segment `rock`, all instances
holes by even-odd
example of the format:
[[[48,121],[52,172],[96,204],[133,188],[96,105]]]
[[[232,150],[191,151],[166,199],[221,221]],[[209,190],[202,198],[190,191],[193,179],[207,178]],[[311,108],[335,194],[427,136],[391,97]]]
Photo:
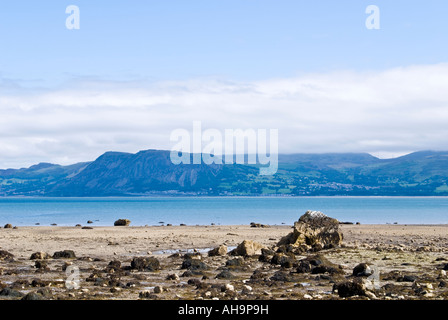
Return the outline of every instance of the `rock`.
[[[183,257],[185,259],[193,259],[202,260],[202,254],[199,252],[194,252],[190,253],[186,253]]]
[[[59,251],[54,253],[53,255],[53,259],[75,259],[76,257],[74,251],[70,250],[65,250],[63,251]]]
[[[130,220],[126,219],[119,219],[114,222],[114,226],[129,226],[131,222]]]
[[[265,247],[261,244],[250,240],[244,240],[243,242],[238,245],[235,249],[230,252],[231,255],[250,256],[256,255],[260,255],[261,253],[261,249]]]
[[[80,229],[85,229],[89,230],[93,229],[93,227],[85,226]]]
[[[283,271],[278,271],[269,279],[272,281],[292,282],[294,281],[292,276],[288,273]]]
[[[109,273],[113,273],[121,269],[121,262],[117,260],[111,260],[108,265],[105,269],[105,272]]]
[[[366,292],[366,289],[361,279],[357,278],[351,281],[347,281],[337,284],[336,283],[333,287],[333,292],[337,290],[339,296],[343,298],[354,296],[365,296]]]
[[[44,252],[36,252],[31,255],[30,260],[39,260],[50,259],[51,257],[48,253]]]
[[[6,229],[11,228],[12,230],[13,226],[11,224],[7,224],[3,227]]]
[[[298,247],[302,245],[314,246],[315,249],[320,248],[330,248],[342,245],[343,235],[339,230],[339,221],[333,218],[327,216],[321,212],[317,211],[308,211],[300,217],[298,221],[294,223],[294,231],[282,238],[277,245],[279,246],[291,244],[292,245]]]
[[[191,278],[193,279],[189,279],[187,282],[188,285],[195,286],[199,287],[200,286],[202,282],[199,279],[195,278]]]
[[[251,222],[250,225],[250,227],[255,228],[269,228],[269,225],[266,225],[258,223]]]
[[[158,297],[150,291],[148,290],[143,291],[139,292],[139,298],[146,299],[154,299]]]
[[[15,297],[22,297],[25,295],[19,291],[6,287],[0,291],[0,296]]]
[[[38,260],[36,261],[35,262],[35,268],[41,270],[48,270],[47,262],[43,260]]]
[[[297,273],[310,273],[312,269],[312,267],[309,261],[305,260],[301,260],[296,270]]]
[[[199,260],[195,259],[185,259],[182,264],[181,269],[196,270],[204,270],[208,269],[208,266],[203,262]]]
[[[313,298],[311,295],[307,294],[306,294],[302,297],[307,300],[312,300]]]
[[[239,268],[244,266],[244,260],[241,258],[235,258],[237,259],[232,259],[227,261],[226,263],[226,267],[234,268]]]
[[[131,269],[136,269],[140,271],[155,271],[160,269],[160,263],[158,259],[153,257],[135,257],[131,262]]]
[[[13,261],[14,255],[4,250],[0,250],[0,261]]]
[[[234,291],[235,289],[233,285],[229,284],[225,284],[223,287],[224,290],[222,291]]]
[[[343,272],[341,268],[338,265],[334,264],[321,255],[314,256],[310,256],[306,258],[299,261],[299,265],[296,272],[303,273],[307,273],[311,271],[312,274],[319,274],[330,273],[331,275],[338,274],[342,274]]]
[[[154,289],[154,293],[159,294],[159,293],[163,293],[164,290],[162,286],[156,286]]]
[[[293,268],[294,258],[288,255],[281,253],[276,253],[272,258],[270,262],[271,262],[271,264],[279,265],[284,268]]]
[[[180,277],[176,274],[170,274],[165,278],[168,280],[176,280],[176,281],[180,279]]]
[[[45,299],[42,295],[35,292],[30,292],[26,294],[21,300],[45,300]]]
[[[374,271],[372,270],[368,264],[364,263],[359,263],[353,270],[353,271],[352,275],[358,277],[368,276],[372,275]]]
[[[228,270],[224,270],[222,271],[218,274],[216,276],[217,279],[233,279],[236,277]]]
[[[397,282],[415,282],[413,281],[417,280],[417,277],[416,276],[408,275],[404,275],[404,276],[397,278]]]
[[[213,249],[208,252],[208,256],[212,257],[213,256],[223,256],[227,255],[227,250],[228,250],[227,246],[223,245],[220,245],[220,246]]]

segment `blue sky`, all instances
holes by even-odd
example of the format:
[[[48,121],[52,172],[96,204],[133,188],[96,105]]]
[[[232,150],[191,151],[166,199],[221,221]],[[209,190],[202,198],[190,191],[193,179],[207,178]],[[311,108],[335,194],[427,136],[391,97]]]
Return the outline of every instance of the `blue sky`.
[[[117,80],[130,79],[167,80],[214,76],[234,79],[253,80],[300,75],[305,72],[326,72],[330,70],[373,70],[418,64],[431,64],[446,61],[448,25],[446,17],[447,2],[442,0],[417,1],[345,0],[338,1],[258,0],[237,0],[215,1],[208,0],[128,1],[60,1],[17,1],[3,1],[0,7],[0,73],[2,77],[27,82],[55,84],[73,77],[97,77]],[[370,4],[376,4],[381,9],[381,30],[367,30],[364,25],[367,15],[364,9]],[[81,12],[81,30],[67,30],[65,26],[65,7],[71,4],[77,5]]]
[[[310,1],[288,0],[180,0],[150,1],[60,0],[32,1],[2,1],[0,10],[0,168],[28,166],[42,161],[65,164],[90,160],[109,150],[132,152],[150,148],[171,149],[170,133],[177,128],[191,129],[193,121],[201,121],[205,128],[279,129],[279,151],[284,153],[313,152],[368,152],[381,157],[394,156],[420,150],[448,150],[448,44],[448,2],[444,0],[413,1],[395,0],[330,0]],[[368,30],[365,26],[367,5],[377,5],[380,10],[380,30]],[[77,5],[80,10],[80,30],[68,30],[65,25],[68,5]]]

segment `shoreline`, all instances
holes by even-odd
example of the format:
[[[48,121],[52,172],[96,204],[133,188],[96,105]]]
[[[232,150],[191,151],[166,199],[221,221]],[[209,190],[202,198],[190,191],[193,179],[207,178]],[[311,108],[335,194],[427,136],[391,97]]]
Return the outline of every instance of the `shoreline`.
[[[228,252],[245,240],[254,241],[275,252],[277,243],[293,229],[290,225],[272,225],[266,228],[254,228],[249,225],[157,226],[115,226],[103,227],[89,225],[92,229],[77,227],[49,226],[32,226],[0,230],[0,251],[6,251],[14,256],[13,262],[0,259],[0,289],[7,286],[24,294],[45,288],[51,291],[50,299],[180,299],[184,300],[211,299],[314,299],[318,300],[341,299],[332,290],[334,284],[351,277],[353,268],[362,262],[374,265],[381,271],[381,290],[375,291],[378,299],[420,299],[448,297],[448,279],[440,274],[444,264],[448,261],[448,225],[398,225],[392,224],[372,225],[340,224],[344,239],[341,247],[294,256],[295,266],[302,259],[316,255],[323,256],[341,269],[342,275],[296,273],[296,266],[283,267],[270,261],[260,261],[258,256],[242,257],[228,255],[208,257],[208,249],[225,245]],[[79,268],[80,289],[68,291],[65,280],[67,276],[66,268],[71,265]],[[50,257],[63,250],[72,250],[77,257],[73,259],[63,259],[29,260],[32,254],[38,252],[48,253]],[[160,262],[160,269],[153,271],[131,269],[133,261],[150,257]],[[431,294],[423,295],[414,290],[415,282],[402,282],[403,275],[432,285]],[[207,267],[203,269],[183,269],[186,250]],[[227,270],[232,275],[221,279],[220,274]],[[153,292],[158,286],[163,288],[163,292]],[[122,266],[117,269],[110,267],[116,263]],[[357,296],[353,299],[366,299],[366,296]],[[43,261],[44,268],[35,267]],[[254,276],[260,273],[264,276],[260,279]],[[0,300],[11,298],[0,295]],[[447,287],[439,287],[445,282]],[[226,286],[233,289],[222,289]]]

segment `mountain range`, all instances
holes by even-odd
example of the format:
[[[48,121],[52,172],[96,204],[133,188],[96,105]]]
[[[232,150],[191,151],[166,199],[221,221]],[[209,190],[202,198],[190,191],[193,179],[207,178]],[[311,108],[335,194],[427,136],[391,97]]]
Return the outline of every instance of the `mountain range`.
[[[94,161],[64,166],[47,163],[41,163],[28,168],[0,170],[0,196],[29,196],[82,197],[164,195],[237,196],[261,196],[265,195],[300,196],[326,196],[330,195],[347,196],[437,196],[448,195],[448,152],[438,151],[422,151],[391,159],[380,159],[366,153],[289,154],[278,154],[278,172],[271,176],[261,176],[257,165],[231,164],[186,164],[174,165],[170,159],[170,151],[158,150],[145,150],[135,154],[119,152],[106,152]]]

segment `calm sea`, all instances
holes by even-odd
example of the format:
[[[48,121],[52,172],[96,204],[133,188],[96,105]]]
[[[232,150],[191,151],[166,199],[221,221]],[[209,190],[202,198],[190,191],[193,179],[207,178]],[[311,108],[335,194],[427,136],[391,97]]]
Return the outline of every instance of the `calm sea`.
[[[291,225],[307,210],[318,210],[341,221],[359,222],[363,224],[384,224],[388,223],[411,224],[448,224],[448,197],[296,197],[160,197],[126,198],[119,197],[105,198],[22,198],[7,197],[0,199],[0,227],[7,223],[19,226],[44,225],[56,224],[62,226],[85,225],[88,220],[94,221],[93,225],[110,226],[119,218],[131,219],[133,226],[157,225],[170,223],[176,225],[183,223],[189,225],[211,225],[248,224],[252,222],[268,224],[284,224]]]

